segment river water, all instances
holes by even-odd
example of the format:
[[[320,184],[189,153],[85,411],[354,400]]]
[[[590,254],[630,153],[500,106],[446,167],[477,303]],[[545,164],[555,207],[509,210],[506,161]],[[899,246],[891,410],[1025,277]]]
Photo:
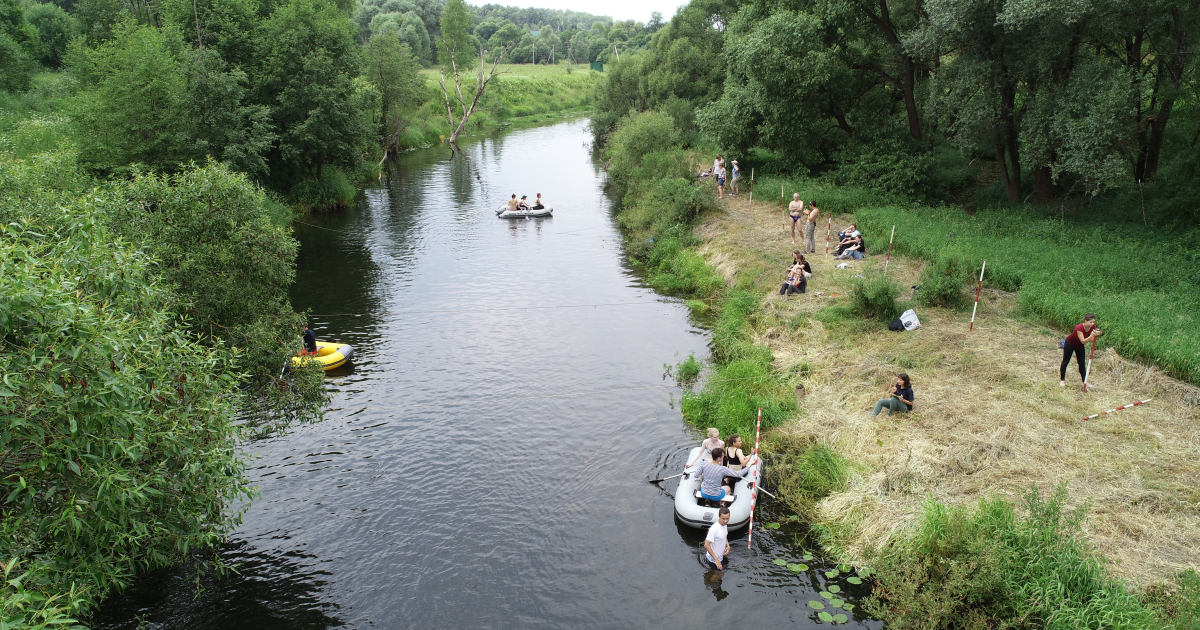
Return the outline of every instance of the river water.
[[[698,438],[677,412],[679,392],[663,375],[663,365],[706,354],[707,333],[691,324],[686,307],[649,289],[627,261],[584,120],[494,135],[463,146],[470,159],[451,161],[445,148],[406,154],[387,182],[370,189],[352,211],[296,224],[301,250],[293,305],[310,311],[318,338],[354,345],[354,367],[326,378],[334,399],[324,421],[251,443],[252,477],[262,492],[221,554],[241,575],[197,583],[184,567],[155,572],[108,601],[93,621],[100,628],[266,629],[333,628],[673,628],[711,626],[811,627],[823,624],[807,604],[826,581],[820,561],[798,575],[772,562],[778,558],[799,562],[796,526],[754,534],[754,549],[747,549],[744,528],[733,536],[729,568],[721,578],[705,571],[698,560],[704,533],[676,524],[672,513],[674,481],[652,486],[646,480],[675,473]],[[546,195],[555,217],[542,220],[499,220],[492,211],[512,193]],[[855,610],[849,625],[879,627]],[[761,520],[773,520],[769,500]]]

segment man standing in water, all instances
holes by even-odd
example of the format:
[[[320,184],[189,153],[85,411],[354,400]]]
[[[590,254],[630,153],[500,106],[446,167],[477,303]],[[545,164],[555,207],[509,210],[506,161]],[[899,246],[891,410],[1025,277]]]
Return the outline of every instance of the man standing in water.
[[[796,224],[800,219],[803,216],[804,204],[800,199],[798,193],[794,193],[793,200],[789,205],[789,215],[792,221],[793,221],[791,230],[792,234],[792,243],[795,244],[796,240]]]
[[[722,560],[730,550],[728,539],[727,525],[730,519],[730,510],[726,507],[721,507],[718,512],[718,522],[710,526],[704,542],[705,553],[704,560],[706,566],[717,571],[724,571]]]

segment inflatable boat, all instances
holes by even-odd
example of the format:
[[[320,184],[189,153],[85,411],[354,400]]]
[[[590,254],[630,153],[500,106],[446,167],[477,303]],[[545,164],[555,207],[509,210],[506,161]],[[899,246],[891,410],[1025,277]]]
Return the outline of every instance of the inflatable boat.
[[[529,218],[548,217],[552,216],[553,211],[552,207],[537,209],[524,210],[520,209],[516,210],[508,210],[507,205],[497,209],[497,216],[501,218]]]
[[[694,528],[707,528],[717,521],[718,507],[707,507],[707,502],[700,497],[701,478],[698,472],[702,461],[696,461],[693,466],[685,468],[685,474],[681,477],[675,496],[675,515],[683,523]],[[750,518],[751,502],[751,482],[760,482],[759,460],[757,458],[747,467],[753,470],[734,485],[732,494],[725,497],[720,504],[730,509],[730,519],[727,528],[733,530],[747,525]],[[695,460],[702,451],[701,447],[695,447],[689,454],[687,462]]]
[[[353,358],[353,349],[350,345],[331,342],[316,341],[317,349],[315,354],[297,355],[292,358],[292,367],[299,367],[308,361],[314,361],[320,364],[325,372],[343,366]]]

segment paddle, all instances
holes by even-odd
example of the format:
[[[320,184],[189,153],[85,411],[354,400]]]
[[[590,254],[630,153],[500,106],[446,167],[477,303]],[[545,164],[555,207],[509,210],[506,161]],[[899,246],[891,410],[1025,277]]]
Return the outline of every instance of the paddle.
[[[688,473],[684,472],[686,473],[682,473],[668,477],[654,480],[649,480],[649,483],[653,484],[672,479],[680,477]]]

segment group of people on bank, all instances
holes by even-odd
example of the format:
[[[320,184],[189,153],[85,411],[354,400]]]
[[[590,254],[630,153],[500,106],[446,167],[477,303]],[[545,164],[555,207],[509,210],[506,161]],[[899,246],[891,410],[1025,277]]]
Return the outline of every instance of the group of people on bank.
[[[714,179],[716,184],[718,197],[724,197],[727,180],[729,184],[730,196],[736,196],[739,192],[739,184],[741,177],[741,172],[737,160],[733,160],[728,168],[726,168],[724,158],[718,154],[715,158],[712,168],[706,171],[702,171],[698,174],[700,178],[710,177]]]

